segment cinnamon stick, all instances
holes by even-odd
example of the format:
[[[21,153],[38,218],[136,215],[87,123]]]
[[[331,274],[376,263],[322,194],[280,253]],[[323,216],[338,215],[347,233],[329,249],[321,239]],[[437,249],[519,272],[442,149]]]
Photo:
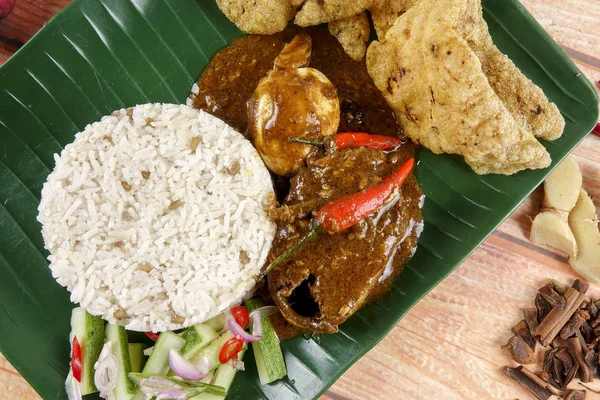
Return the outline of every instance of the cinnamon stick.
[[[587,364],[584,357],[578,337],[570,337],[567,341],[569,352],[574,361],[578,364],[579,368],[579,377],[581,382],[587,383],[592,381],[593,377]]]
[[[536,383],[535,381],[526,375],[521,371],[517,368],[513,368],[506,366],[503,370],[505,374],[509,377],[514,380],[533,394],[537,399],[542,400],[548,400],[553,394],[552,392]]]
[[[531,379],[537,384],[542,387],[545,388],[551,392],[555,395],[559,396],[563,393],[560,391],[553,387],[537,375],[529,370],[523,366],[518,366],[520,367],[517,367],[522,373]]]
[[[535,335],[539,335],[543,346],[547,346],[553,340],[579,307],[586,297],[585,295],[572,287],[567,290],[565,294],[566,305],[562,309],[555,306],[541,322],[536,329],[534,333]]]
[[[576,279],[573,284],[572,287],[574,289],[578,291],[583,294],[585,294],[587,291],[589,287],[589,283],[586,282],[579,279]]]

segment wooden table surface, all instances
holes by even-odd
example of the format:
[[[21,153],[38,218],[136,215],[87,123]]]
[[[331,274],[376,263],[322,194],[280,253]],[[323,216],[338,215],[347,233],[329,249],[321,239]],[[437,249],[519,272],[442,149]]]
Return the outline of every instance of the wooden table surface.
[[[543,193],[538,189],[461,266],[414,307],[382,342],[346,372],[322,398],[331,400],[364,399],[495,399],[533,398],[501,373],[501,367],[511,362],[500,346],[510,337],[510,327],[520,320],[520,308],[530,306],[536,290],[551,277],[570,284],[577,276],[570,268],[563,254],[530,243],[528,239],[531,218],[537,213]],[[523,0],[524,4],[592,82],[600,81],[600,0]],[[12,14],[0,22],[0,64],[14,53],[56,13],[68,4],[71,0],[19,0]],[[591,135],[573,152],[583,171],[584,186],[592,196],[600,200],[600,137]],[[0,354],[0,400],[27,400],[40,398],[35,392]],[[600,287],[591,287],[591,293],[600,298]],[[600,398],[597,394],[588,393],[588,398]]]

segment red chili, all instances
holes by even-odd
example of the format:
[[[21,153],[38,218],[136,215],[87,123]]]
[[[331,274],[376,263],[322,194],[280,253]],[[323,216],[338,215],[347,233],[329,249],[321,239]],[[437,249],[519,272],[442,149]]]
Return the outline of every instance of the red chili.
[[[82,350],[80,345],[76,336],[73,339],[72,343],[71,366],[73,377],[79,382],[81,382],[82,368]]]
[[[594,133],[599,136],[600,136],[600,120],[595,126],[592,131]]]
[[[242,350],[244,343],[242,339],[236,336],[226,341],[220,351],[219,356],[219,360],[221,364],[226,364],[230,360],[237,356],[240,351]]]
[[[379,150],[391,150],[401,146],[404,142],[404,140],[389,136],[371,134],[359,132],[346,132],[336,134],[332,137],[335,149],[340,150],[350,148],[364,147]],[[290,140],[295,142],[312,145],[320,147],[325,147],[325,140],[314,140],[295,137],[290,137]]]
[[[345,196],[326,205],[318,211],[307,232],[296,244],[287,250],[268,265],[263,272],[263,276],[275,267],[284,261],[306,243],[311,240],[318,234],[323,231],[334,234],[351,227],[375,212],[383,206],[397,188],[402,185],[414,167],[414,158],[410,158],[396,171],[384,179],[377,185],[362,192],[358,192]]]
[[[322,229],[329,233],[337,233],[354,225],[373,213],[382,207],[396,189],[401,186],[412,170],[414,163],[414,157],[407,161],[397,170],[391,175],[382,180],[379,184],[364,191],[351,194],[336,200],[326,205],[317,212],[316,218]]]
[[[145,332],[145,335],[153,341],[157,342],[158,338],[159,335],[156,333],[149,331],[150,332]]]
[[[242,328],[246,328],[249,325],[250,319],[248,311],[242,306],[236,306],[231,309],[231,312],[236,321]]]

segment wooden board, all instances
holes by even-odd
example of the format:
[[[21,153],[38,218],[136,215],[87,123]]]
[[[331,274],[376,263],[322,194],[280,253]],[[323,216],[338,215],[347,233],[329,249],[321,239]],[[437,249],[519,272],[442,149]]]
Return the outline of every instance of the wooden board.
[[[543,195],[539,189],[511,215],[505,223],[450,276],[417,304],[382,342],[349,370],[322,398],[332,400],[361,399],[497,399],[532,398],[529,394],[502,374],[501,367],[510,363],[510,358],[499,348],[510,336],[510,327],[521,319],[520,308],[531,306],[535,292],[550,276],[569,285],[577,277],[560,253],[531,244],[527,238],[532,218],[537,212]],[[524,0],[524,4],[592,82],[600,81],[600,31],[597,24],[600,19],[600,2],[596,0]],[[56,13],[68,4],[71,0],[17,0],[17,5],[10,16],[0,21],[0,63],[4,62]],[[596,199],[600,199],[600,137],[591,135],[573,152],[583,171],[585,189]],[[0,399],[38,400],[40,398],[0,354]],[[600,298],[600,288],[592,287],[589,292]],[[598,394],[588,393],[588,399],[600,398]]]

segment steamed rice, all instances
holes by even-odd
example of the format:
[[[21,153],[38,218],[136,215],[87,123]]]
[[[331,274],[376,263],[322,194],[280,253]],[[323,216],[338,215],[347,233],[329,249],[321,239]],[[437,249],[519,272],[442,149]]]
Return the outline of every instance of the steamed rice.
[[[224,122],[206,113],[181,105],[148,104],[120,110],[87,127],[55,158],[56,166],[43,187],[38,219],[43,225],[43,235],[53,277],[71,292],[71,299],[95,315],[100,315],[109,322],[125,325],[128,329],[142,331],[160,331],[176,329],[201,322],[218,314],[238,300],[252,288],[269,251],[275,230],[265,211],[273,197],[273,189],[269,174],[253,146]]]

